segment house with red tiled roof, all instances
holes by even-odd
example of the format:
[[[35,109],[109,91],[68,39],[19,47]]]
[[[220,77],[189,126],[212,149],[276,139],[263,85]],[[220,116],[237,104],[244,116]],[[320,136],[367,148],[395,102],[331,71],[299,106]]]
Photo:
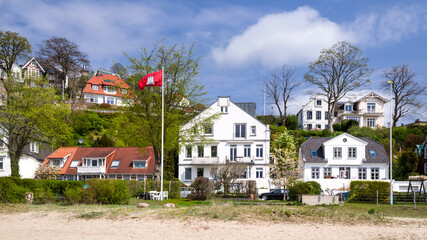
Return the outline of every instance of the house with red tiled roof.
[[[65,180],[81,180],[93,178],[123,179],[124,180],[142,180],[145,178],[152,178],[154,173],[155,165],[154,153],[151,147],[144,148],[130,147],[61,147],[45,158],[43,164],[51,164],[49,165],[60,167],[61,178]]]
[[[87,103],[96,103],[98,104],[105,103],[116,106],[124,106],[127,99],[132,99],[131,90],[130,86],[117,75],[115,74],[102,71],[98,70],[87,82],[85,87],[83,91],[83,95]]]

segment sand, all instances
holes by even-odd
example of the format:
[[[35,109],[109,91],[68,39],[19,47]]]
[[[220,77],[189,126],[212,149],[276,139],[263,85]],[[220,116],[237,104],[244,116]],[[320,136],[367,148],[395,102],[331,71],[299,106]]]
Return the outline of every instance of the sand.
[[[96,239],[108,240],[113,239],[223,239],[331,239],[427,239],[427,219],[393,219],[390,223],[343,225],[339,223],[328,224],[314,223],[305,223],[301,224],[291,223],[276,223],[262,222],[244,223],[231,221],[191,219],[187,220],[181,219],[166,219],[146,216],[112,219],[102,217],[95,219],[85,219],[77,218],[70,213],[56,212],[29,212],[23,213],[0,214],[0,239],[26,239],[53,239],[57,240]]]

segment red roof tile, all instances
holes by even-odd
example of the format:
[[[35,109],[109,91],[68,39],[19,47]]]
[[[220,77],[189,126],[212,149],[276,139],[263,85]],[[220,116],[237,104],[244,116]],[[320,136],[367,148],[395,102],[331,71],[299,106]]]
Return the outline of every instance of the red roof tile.
[[[119,77],[119,76],[102,72],[97,72],[93,77],[88,80],[85,87],[83,91],[83,93],[88,93],[104,95],[115,96],[123,97],[125,95],[121,93],[121,89],[127,89],[128,91],[127,96],[132,97],[130,90],[131,89],[129,85]],[[115,94],[111,94],[104,92],[103,87],[104,86],[113,86],[117,87],[117,93]],[[92,85],[98,85],[98,90],[94,90],[92,89]]]

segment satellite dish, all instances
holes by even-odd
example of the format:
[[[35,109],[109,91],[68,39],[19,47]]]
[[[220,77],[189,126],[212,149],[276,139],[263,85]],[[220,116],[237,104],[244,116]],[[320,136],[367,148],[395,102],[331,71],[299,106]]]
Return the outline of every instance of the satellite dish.
[[[81,144],[83,144],[84,140],[80,138],[79,140],[78,138],[78,143]]]

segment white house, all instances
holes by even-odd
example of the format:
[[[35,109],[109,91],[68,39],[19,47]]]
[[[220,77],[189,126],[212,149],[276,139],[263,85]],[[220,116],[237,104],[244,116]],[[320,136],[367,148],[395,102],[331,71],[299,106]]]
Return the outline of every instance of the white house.
[[[28,145],[24,147],[23,153],[19,161],[19,173],[22,178],[34,178],[36,171],[44,160],[44,158],[53,152],[50,146],[43,144],[43,145],[33,142]],[[11,176],[11,163],[7,148],[4,146],[3,142],[0,142],[0,177]]]
[[[304,104],[302,108],[297,114],[299,128],[307,130],[318,129],[328,129],[328,117],[329,119],[328,106],[327,101],[320,95],[316,95],[316,97],[310,99],[310,100],[305,106]]]
[[[365,137],[358,138],[346,133],[333,138],[319,137],[312,137],[302,144],[299,151],[299,159],[302,164],[304,181],[317,181],[322,187],[322,189],[348,189],[352,180],[389,180],[389,174],[388,172],[389,160],[383,145],[369,138]]]
[[[185,142],[182,139],[180,143],[181,149],[179,156],[179,180],[186,184],[190,184],[196,177],[201,176],[212,179],[211,168],[217,164],[223,164],[229,161],[234,162],[241,162],[247,164],[246,170],[238,181],[255,180],[258,188],[266,189],[270,188],[269,169],[270,130],[268,125],[265,125],[255,118],[256,111],[256,107],[255,103],[233,103],[229,97],[218,97],[217,101],[188,123],[182,126],[180,132],[181,136],[191,134],[191,130],[198,121],[214,116],[213,124],[203,129],[205,140],[195,139]]]
[[[338,103],[335,109],[335,122],[340,122],[343,120],[355,120],[359,122],[359,127],[380,127],[384,126],[384,104],[388,101],[376,93],[372,92],[356,100],[346,100],[348,101]]]

